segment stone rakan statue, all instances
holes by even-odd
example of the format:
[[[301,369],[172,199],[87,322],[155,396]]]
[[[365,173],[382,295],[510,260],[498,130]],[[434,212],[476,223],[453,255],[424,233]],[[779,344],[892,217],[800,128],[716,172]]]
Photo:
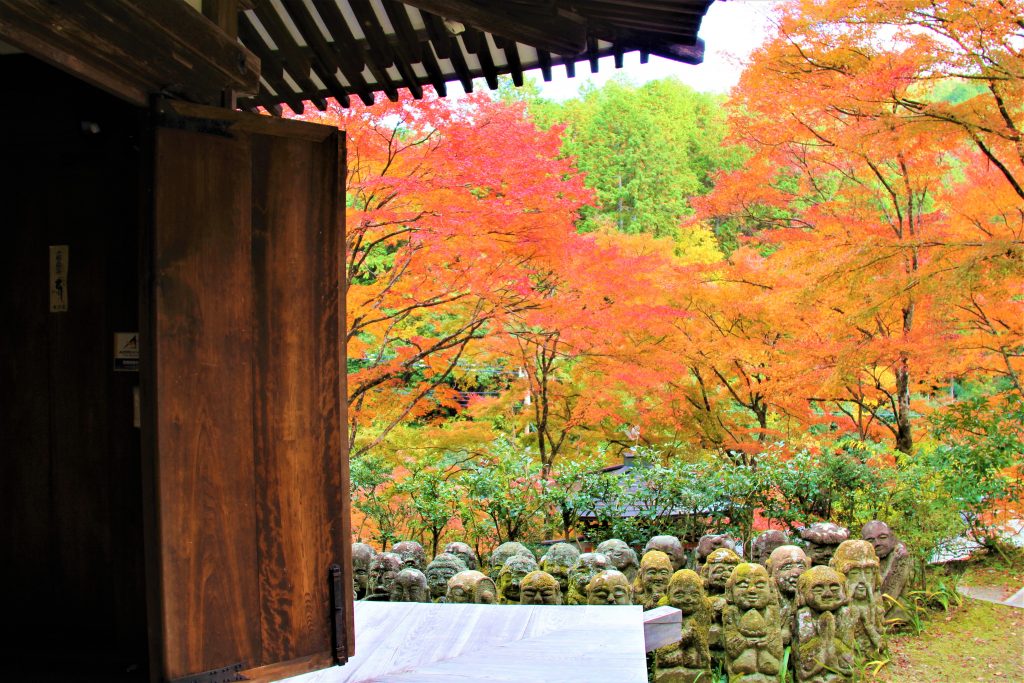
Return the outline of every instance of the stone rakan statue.
[[[726,595],[727,605],[724,611],[722,631],[726,666],[730,683],[774,683],[778,680],[784,648],[781,630],[781,613],[775,587],[767,571],[761,564],[741,563],[734,568],[726,584]]]
[[[500,544],[491,554],[489,560],[487,573],[493,581],[497,581],[498,576],[506,560],[513,555],[518,555],[532,559],[536,562],[536,559],[532,552],[524,545],[518,542],[512,541]]]
[[[562,605],[561,592],[558,581],[552,576],[546,572],[538,570],[528,573],[522,580],[520,586],[520,604],[527,605]]]
[[[661,602],[680,610],[682,614],[681,635],[679,642],[656,650],[655,683],[710,683],[712,660],[707,646],[711,619],[711,605],[704,593],[703,580],[692,570],[684,569],[674,573],[669,583],[667,593]]]
[[[881,593],[897,600],[901,600],[910,582],[913,569],[913,561],[906,547],[898,538],[887,524],[881,521],[876,520],[867,523],[862,529],[861,534],[862,539],[871,543],[880,562],[881,582]],[[886,610],[885,619],[894,619],[905,620],[907,616],[900,606],[891,601],[885,600],[884,605]]]
[[[395,577],[402,568],[402,559],[398,554],[390,552],[385,552],[375,555],[370,564],[367,599],[388,600],[392,592]]]
[[[793,645],[793,652],[797,681],[815,683],[837,683],[851,681],[855,668],[854,638],[848,613],[845,577],[831,568],[819,565],[813,567],[799,577],[798,584],[798,605]]]
[[[447,590],[448,581],[459,572],[469,569],[459,556],[446,552],[436,556],[427,567],[425,574],[430,595],[432,602],[444,602]]]
[[[835,550],[841,543],[849,538],[849,531],[845,528],[830,522],[817,522],[804,527],[800,531],[800,536],[807,544],[806,552],[813,566],[827,566]]]
[[[497,590],[493,581],[487,575],[475,570],[467,570],[457,574],[449,580],[446,602],[460,604],[474,603],[483,604],[495,604],[497,600]]]
[[[586,588],[590,581],[597,573],[612,568],[609,560],[605,555],[598,553],[583,553],[570,570],[568,581],[568,593],[566,597],[566,604],[573,605],[580,605],[587,604]]]
[[[673,572],[673,566],[671,558],[664,552],[657,550],[651,550],[644,553],[640,565],[640,569],[633,586],[633,603],[642,606],[644,610],[654,609],[667,592],[669,583]]]
[[[444,548],[443,552],[455,555],[462,559],[467,569],[478,570],[478,561],[475,553],[471,546],[463,542],[454,541],[447,544]]]
[[[621,571],[610,569],[597,573],[587,585],[587,605],[632,605],[632,591],[628,578]]]
[[[596,552],[606,555],[616,569],[624,574],[631,583],[634,581],[639,570],[639,561],[636,552],[620,539],[608,539],[597,546]]]
[[[393,583],[390,595],[390,602],[430,602],[427,580],[424,574],[416,568],[405,568],[398,572]]]
[[[415,541],[401,541],[393,546],[392,552],[398,554],[402,559],[403,567],[419,569],[422,573],[426,565],[426,557],[425,552],[421,544]]]
[[[739,555],[737,551],[740,544],[730,536],[726,534],[704,534],[698,542],[693,554],[693,565],[695,570],[699,573],[701,568],[705,563],[710,553],[719,548],[726,548],[735,552]]]
[[[781,546],[789,544],[789,536],[782,531],[776,530],[767,530],[757,535],[751,543],[750,552],[750,562],[759,564],[766,566],[767,561],[772,551]]]
[[[581,552],[574,546],[567,543],[556,543],[549,548],[540,561],[540,569],[554,577],[558,582],[563,596],[567,596],[569,588],[568,579],[569,571],[579,558]]]
[[[727,582],[734,568],[742,562],[739,556],[731,550],[726,548],[718,548],[709,555],[706,562],[702,568],[700,574],[705,583],[705,589],[712,608],[712,618],[709,633],[709,647],[713,660],[722,661],[724,657],[722,634],[722,618],[726,603],[725,591]]]
[[[372,546],[360,542],[352,543],[352,553],[353,573],[356,599],[363,599],[368,593],[368,589],[370,564],[376,552]]]
[[[684,568],[686,560],[686,554],[682,544],[676,536],[668,535],[660,535],[650,538],[644,548],[643,555],[652,550],[658,550],[667,554],[671,560],[674,572]]]
[[[810,568],[810,561],[802,549],[793,545],[783,545],[773,550],[768,559],[766,565],[779,593],[783,643],[787,645],[791,643],[793,622],[797,593],[797,585],[799,576]]]
[[[879,569],[879,561],[870,542],[859,540],[848,540],[839,545],[830,563],[831,567],[845,576],[848,601],[848,615],[851,621],[858,656],[863,660],[875,660],[887,649],[884,634],[884,609],[881,596],[881,575]]]
[[[498,594],[498,604],[519,604],[522,579],[531,572],[538,570],[537,562],[531,557],[514,555],[507,558],[499,574],[496,583]]]

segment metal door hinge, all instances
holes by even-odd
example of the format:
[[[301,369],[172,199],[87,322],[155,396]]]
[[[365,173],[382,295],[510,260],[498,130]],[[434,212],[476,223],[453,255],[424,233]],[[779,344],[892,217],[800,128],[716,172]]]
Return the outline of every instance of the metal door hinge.
[[[345,605],[343,574],[341,566],[335,563],[329,566],[329,582],[331,605],[331,629],[334,661],[336,665],[341,665],[348,661],[347,650],[347,639],[345,631],[344,615]]]

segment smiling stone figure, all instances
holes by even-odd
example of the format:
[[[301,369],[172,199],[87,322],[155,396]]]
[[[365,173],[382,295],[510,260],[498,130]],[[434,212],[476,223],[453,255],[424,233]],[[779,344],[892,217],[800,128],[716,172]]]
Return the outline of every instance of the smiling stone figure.
[[[561,591],[557,580],[546,572],[538,570],[529,573],[522,580],[520,586],[520,604],[527,605],[562,605]]]
[[[673,566],[671,558],[666,553],[656,550],[650,550],[644,554],[640,564],[640,569],[633,586],[633,604],[642,605],[645,611],[659,607],[659,602],[666,592],[673,572]]]
[[[858,647],[858,654],[868,660],[877,659],[886,649],[884,634],[884,609],[881,597],[881,577],[879,569],[879,562],[871,543],[861,540],[851,540],[841,543],[830,563],[831,567],[846,576],[846,588],[849,601],[849,611],[854,637]]]
[[[450,553],[441,553],[435,557],[427,567],[425,574],[432,602],[444,602],[446,593],[448,581],[458,573],[468,569],[460,557]]]
[[[790,644],[792,635],[792,620],[795,609],[797,585],[799,576],[810,568],[810,562],[803,550],[797,546],[789,545],[783,545],[772,551],[767,562],[767,568],[776,585],[780,600],[780,614],[782,622],[782,633],[784,645]]]
[[[609,560],[605,555],[598,553],[583,553],[570,570],[568,581],[569,591],[565,602],[570,605],[580,605],[587,604],[586,586],[597,573],[612,568]]]
[[[496,584],[498,593],[498,604],[520,604],[521,582],[526,575],[538,569],[535,559],[522,556],[515,555],[508,558],[499,573]]]
[[[628,579],[623,573],[613,569],[609,569],[596,574],[587,585],[587,605],[628,605],[632,604],[631,600],[632,592]]]
[[[726,589],[727,606],[723,615],[723,638],[726,666],[730,683],[771,683],[778,679],[784,648],[782,640],[779,603],[774,585],[766,569],[759,564],[741,563],[734,568],[727,582]]]
[[[540,561],[540,569],[554,577],[558,582],[562,595],[567,597],[569,589],[569,571],[579,558],[581,552],[574,546],[567,543],[556,543],[550,547]]]
[[[391,594],[396,575],[402,568],[402,559],[399,555],[389,552],[385,552],[377,555],[371,560],[368,581],[368,598],[379,600],[388,600]]]
[[[639,570],[639,561],[636,552],[623,541],[619,539],[608,539],[597,546],[597,552],[604,554],[608,557],[615,569],[625,574],[630,583],[634,581]]]
[[[685,569],[674,573],[670,581],[666,598],[661,601],[679,610],[682,614],[681,634],[679,642],[656,650],[655,683],[697,683],[711,680],[711,657],[708,648],[708,637],[711,620],[711,606],[705,595],[701,577],[691,570]]]
[[[801,575],[798,581],[798,605],[793,645],[797,681],[804,683],[843,683],[851,680],[855,669],[854,640],[847,607],[846,579],[843,575],[828,567],[816,566]]]
[[[709,555],[706,562],[702,568],[700,574],[705,583],[706,592],[712,607],[712,619],[709,634],[709,648],[714,661],[723,661],[724,655],[722,637],[722,617],[727,603],[725,595],[726,585],[734,568],[742,562],[739,556],[731,550],[726,548],[718,548]]]
[[[368,544],[358,542],[352,544],[352,558],[355,592],[356,599],[363,599],[368,593],[370,564],[373,558],[376,554],[375,550]]]

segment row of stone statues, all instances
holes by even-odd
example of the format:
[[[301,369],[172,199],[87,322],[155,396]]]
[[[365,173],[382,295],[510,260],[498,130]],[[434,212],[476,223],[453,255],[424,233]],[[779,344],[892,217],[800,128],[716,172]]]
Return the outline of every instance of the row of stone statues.
[[[656,654],[656,680],[660,683],[707,681],[716,666],[728,671],[730,683],[758,683],[778,679],[785,645],[791,645],[797,681],[846,681],[852,678],[856,662],[876,658],[885,648],[885,619],[893,617],[896,602],[883,603],[883,593],[899,599],[910,577],[909,553],[885,523],[876,521],[864,526],[861,540],[849,540],[849,531],[829,523],[812,524],[800,531],[807,552],[776,530],[759,535],[750,545],[750,562],[743,562],[736,541],[724,535],[705,535],[689,559],[676,536],[655,536],[645,546],[642,559],[623,541],[611,538],[587,554],[566,543],[556,543],[538,560],[528,548],[516,542],[502,544],[491,555],[485,572],[479,571],[477,557],[466,543],[451,543],[427,565],[422,547],[413,541],[398,542],[390,553],[377,554],[365,544],[353,545],[356,595],[362,599],[451,603],[641,605],[646,609],[669,604],[684,613],[681,640]]]

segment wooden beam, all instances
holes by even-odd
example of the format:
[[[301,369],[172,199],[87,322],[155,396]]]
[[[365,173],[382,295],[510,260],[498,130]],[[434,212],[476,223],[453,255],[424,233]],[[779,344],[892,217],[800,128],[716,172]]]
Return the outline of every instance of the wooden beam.
[[[238,0],[202,0],[202,10],[203,14],[221,29],[228,36],[234,38],[238,37],[238,14],[240,10]]]

